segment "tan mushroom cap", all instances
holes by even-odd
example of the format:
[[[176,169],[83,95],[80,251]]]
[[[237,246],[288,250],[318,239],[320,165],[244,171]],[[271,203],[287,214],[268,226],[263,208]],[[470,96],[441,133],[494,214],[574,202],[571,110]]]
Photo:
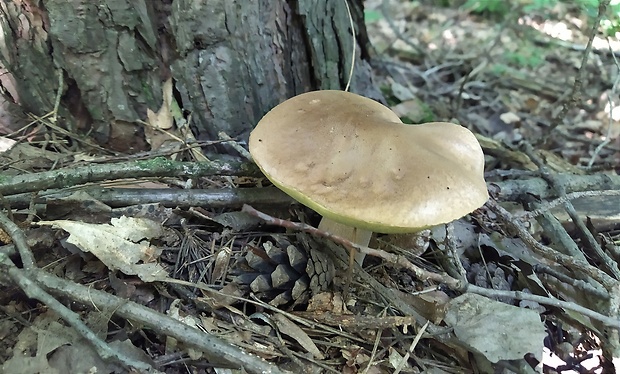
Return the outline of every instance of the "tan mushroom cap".
[[[295,199],[326,217],[355,227],[386,233],[399,233],[412,232],[457,219],[482,206],[488,198],[486,186],[483,176],[484,158],[480,145],[473,134],[462,126],[441,122],[418,125],[406,125],[388,108],[370,99],[349,92],[328,90],[305,93],[292,98],[278,105],[263,117],[251,134],[249,148],[255,162],[273,183]]]

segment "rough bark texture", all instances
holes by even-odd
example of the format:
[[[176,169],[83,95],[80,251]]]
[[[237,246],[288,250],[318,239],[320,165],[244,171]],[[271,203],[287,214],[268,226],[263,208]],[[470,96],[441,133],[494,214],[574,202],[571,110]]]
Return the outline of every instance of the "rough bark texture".
[[[91,134],[98,142],[123,150],[139,148],[142,129],[138,122],[146,120],[147,107],[156,112],[161,106],[163,81],[173,78],[175,97],[191,120],[191,125],[199,140],[216,139],[219,131],[244,138],[264,113],[284,99],[312,89],[342,89],[346,83],[351,63],[353,42],[347,9],[343,0],[110,0],[93,2],[88,0],[4,0],[0,5],[0,31],[4,36],[0,49],[0,59],[8,72],[1,81],[14,100],[27,111],[42,115],[52,110],[62,74],[62,98],[59,109],[60,123],[72,131]],[[358,39],[355,67],[351,91],[379,99],[380,93],[372,86],[361,0],[349,0]]]

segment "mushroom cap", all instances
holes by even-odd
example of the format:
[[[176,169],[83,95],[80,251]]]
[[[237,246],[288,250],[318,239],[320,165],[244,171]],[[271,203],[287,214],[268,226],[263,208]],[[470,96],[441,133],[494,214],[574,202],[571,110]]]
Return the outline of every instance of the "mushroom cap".
[[[413,232],[457,219],[482,206],[489,199],[484,178],[484,155],[476,138],[469,130],[456,124],[437,122],[418,125],[406,125],[388,108],[372,100],[349,92],[326,90],[305,93],[292,98],[278,105],[262,118],[250,135],[249,148],[255,162],[271,182],[300,202],[326,217],[345,224],[381,233],[400,233]]]

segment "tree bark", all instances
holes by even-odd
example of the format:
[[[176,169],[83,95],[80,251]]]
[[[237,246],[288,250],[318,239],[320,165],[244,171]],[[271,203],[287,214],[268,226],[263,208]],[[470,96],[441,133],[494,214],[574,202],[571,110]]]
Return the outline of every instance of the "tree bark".
[[[58,91],[62,95],[58,109],[59,123],[72,132],[91,135],[98,143],[119,150],[144,149],[142,121],[146,120],[147,108],[156,112],[163,104],[163,83],[171,77],[174,95],[199,140],[216,140],[220,131],[244,140],[256,123],[268,110],[289,97],[314,89],[343,89],[348,78],[352,57],[356,60],[351,91],[376,99],[381,96],[372,83],[368,54],[368,40],[363,21],[362,0],[348,0],[358,42],[354,57],[352,32],[345,0],[108,0],[95,2],[87,0],[4,0],[0,5],[0,26],[4,39],[0,47],[0,61],[9,74],[2,76],[1,82],[12,100],[25,110],[40,116],[53,111]]]

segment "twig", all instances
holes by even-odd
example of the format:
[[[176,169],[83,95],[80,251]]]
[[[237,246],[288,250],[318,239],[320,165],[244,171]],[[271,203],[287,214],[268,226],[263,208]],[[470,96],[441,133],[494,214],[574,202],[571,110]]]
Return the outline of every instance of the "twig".
[[[566,211],[577,228],[583,241],[596,255],[615,278],[620,280],[620,270],[614,260],[609,257],[602,249],[600,245],[596,240],[578,215],[570,200],[565,200],[563,205]],[[560,198],[566,197],[566,188],[550,171],[539,157],[535,153],[532,146],[525,141],[523,144],[525,152],[538,167],[542,176],[557,193]]]
[[[57,123],[58,111],[59,108],[64,86],[64,72],[62,68],[58,67],[57,66],[58,82],[58,89],[57,91],[53,109],[52,113],[53,113],[51,117],[50,118],[50,122],[54,124],[56,124]]]
[[[26,237],[21,229],[4,214],[0,211],[0,227],[11,237],[14,246],[17,250],[21,258],[22,264],[25,269],[31,269],[35,267],[35,261],[34,256],[27,243]],[[0,256],[3,256],[2,252],[0,252]],[[7,256],[9,255],[5,254],[3,255]]]
[[[248,205],[244,205],[242,211],[258,218],[269,224],[305,232],[315,236],[329,239],[347,248],[354,248],[362,253],[380,258],[398,267],[411,271],[418,279],[425,280],[430,280],[444,284],[453,289],[458,290],[463,289],[463,282],[451,277],[446,274],[440,274],[428,271],[417,266],[408,261],[405,256],[395,255],[384,251],[371,248],[354,243],[348,240],[325,231],[320,230],[312,226],[302,223],[293,222],[273,217],[257,210]]]
[[[399,374],[405,365],[408,361],[410,356],[419,342],[427,328],[430,322],[428,322],[422,326],[422,327],[417,333],[405,355],[402,358],[397,366],[396,366],[393,374]]]
[[[353,247],[366,254],[381,258],[397,266],[410,271],[420,280],[432,280],[445,285],[455,291],[470,292],[490,297],[508,297],[516,299],[535,301],[542,304],[555,306],[581,313],[610,327],[620,329],[620,321],[609,317],[572,302],[563,301],[544,296],[534,295],[518,291],[506,291],[482,288],[451,277],[446,274],[437,274],[420,268],[411,263],[402,256],[398,256],[382,251],[358,245],[342,238],[317,229],[307,224],[292,222],[267,215],[245,204],[242,211],[259,218],[269,224],[300,231],[306,232],[312,235],[329,239],[346,247]],[[554,251],[561,258],[560,262],[582,264],[577,261],[568,261],[571,257],[562,255],[549,248],[545,248],[544,251]],[[618,287],[615,281],[611,280],[612,285],[610,288]],[[495,205],[493,210],[500,207],[495,203],[491,203]],[[610,276],[601,272],[603,276]]]
[[[113,349],[96,335],[80,318],[78,314],[69,309],[44,290],[28,276],[25,270],[18,269],[12,261],[4,254],[0,252],[0,264],[13,282],[15,282],[29,298],[35,299],[40,301],[60,316],[78,332],[83,337],[94,346],[97,352],[103,360],[107,360],[111,359],[121,363],[128,368],[131,367],[142,370],[152,370],[151,365],[128,356],[121,352]]]
[[[121,317],[135,321],[159,334],[169,336],[223,359],[252,373],[259,373],[284,374],[289,372],[280,369],[258,357],[243,351],[235,346],[215,336],[208,334],[154,310],[141,305],[104,292],[71,282],[49,274],[41,270],[37,270],[33,275],[34,279],[50,292],[63,296],[80,303],[102,309],[114,307],[114,313]]]
[[[597,312],[572,302],[568,302],[548,297],[531,294],[519,291],[508,291],[484,288],[470,284],[466,291],[489,297],[503,297],[522,300],[527,300],[537,302],[541,304],[553,306],[574,311],[590,318],[601,322],[607,326],[612,327],[616,329],[620,329],[620,319],[609,317]]]
[[[548,141],[553,132],[553,130],[563,123],[569,110],[573,108],[576,104],[581,95],[581,90],[585,73],[585,69],[588,58],[592,48],[592,44],[601,21],[605,14],[606,9],[610,2],[610,0],[600,0],[599,4],[597,17],[593,21],[587,45],[584,50],[580,66],[570,93],[568,97],[564,102],[562,108],[558,114],[553,120],[547,131],[547,135],[541,138],[541,143],[544,144]]]
[[[519,179],[500,182],[489,182],[490,185],[499,187],[499,198],[504,201],[511,201],[518,200],[521,195],[533,195],[543,199],[558,197],[557,192],[549,188],[548,183],[542,178],[530,178],[526,179]],[[588,175],[576,175],[568,173],[560,173],[554,175],[558,182],[565,186],[567,195],[574,192],[585,191],[620,190],[620,176],[604,174]]]
[[[242,146],[237,142],[237,140],[229,136],[226,132],[222,131],[218,132],[218,138],[223,141],[227,142],[226,144],[230,145],[233,149],[239,153],[242,157],[249,161],[252,161],[252,157],[250,153]]]
[[[274,187],[250,188],[176,189],[166,188],[126,188],[87,186],[80,186],[73,188],[48,190],[42,192],[33,198],[31,193],[12,195],[5,198],[6,202],[14,209],[20,209],[27,208],[32,200],[36,204],[47,204],[63,200],[78,191],[86,193],[94,199],[114,208],[140,204],[157,203],[167,207],[190,208],[188,207],[239,208],[244,204],[284,206],[294,203],[293,199],[280,190]]]
[[[616,286],[610,293],[611,296],[609,304],[610,316],[615,317],[615,319],[620,321],[620,281]],[[610,357],[620,357],[620,329],[610,331],[609,336],[608,343],[606,348],[610,354]],[[617,372],[620,368],[620,364],[617,362],[613,362]]]
[[[612,53],[612,58],[616,67],[616,78],[613,85],[611,90],[607,97],[608,101],[609,109],[609,117],[606,136],[604,141],[596,147],[587,166],[589,168],[591,168],[595,161],[598,155],[604,147],[612,141],[611,134],[613,127],[614,119],[613,121],[614,102],[613,98],[617,98],[617,90],[620,83],[620,65],[617,58],[615,54]],[[612,48],[609,42],[609,38],[607,38],[608,46],[610,51],[613,52]]]
[[[570,276],[560,272],[548,266],[540,264],[536,264],[531,267],[533,271],[538,274],[546,274],[557,279],[561,282],[568,284],[572,287],[577,288],[582,290],[586,293],[593,296],[606,300],[610,299],[610,294],[599,288],[597,288],[585,281]]]
[[[528,211],[521,214],[515,215],[519,218],[524,221],[534,218],[550,210],[554,207],[563,204],[567,201],[573,200],[584,197],[603,196],[620,196],[620,190],[605,190],[601,191],[583,191],[579,192],[567,193],[562,197],[560,197],[551,201],[547,201],[539,203],[540,207],[534,210]]]
[[[209,162],[177,162],[162,158],[155,158],[149,160],[100,165],[89,165],[31,174],[4,177],[0,186],[0,194],[5,196],[20,193],[44,190],[51,188],[62,188],[92,182],[125,178],[166,177],[198,177],[214,175],[235,175],[258,176],[262,175],[257,167],[252,163],[220,160],[213,160]]]
[[[538,242],[516,218],[491,198],[485,205],[487,207],[496,214],[499,220],[510,229],[516,232],[521,240],[532,249],[543,257],[543,261],[547,265],[551,265],[558,264],[569,267],[575,271],[580,271],[586,274],[598,282],[608,291],[616,287],[617,281],[604,272],[584,261],[577,258],[565,255],[553,249]]]
[[[383,328],[378,328],[375,333],[375,339],[371,353],[367,363],[364,368],[361,372],[361,374],[367,374],[371,367],[374,367],[376,364],[375,359],[377,354],[378,348],[383,332]],[[384,308],[381,314],[381,318],[386,316],[387,308]]]
[[[454,235],[454,225],[451,223],[446,224],[446,229],[445,244],[450,254],[451,259],[460,277],[464,279],[466,278],[466,271],[463,266],[459,257],[457,250],[456,239]]]

